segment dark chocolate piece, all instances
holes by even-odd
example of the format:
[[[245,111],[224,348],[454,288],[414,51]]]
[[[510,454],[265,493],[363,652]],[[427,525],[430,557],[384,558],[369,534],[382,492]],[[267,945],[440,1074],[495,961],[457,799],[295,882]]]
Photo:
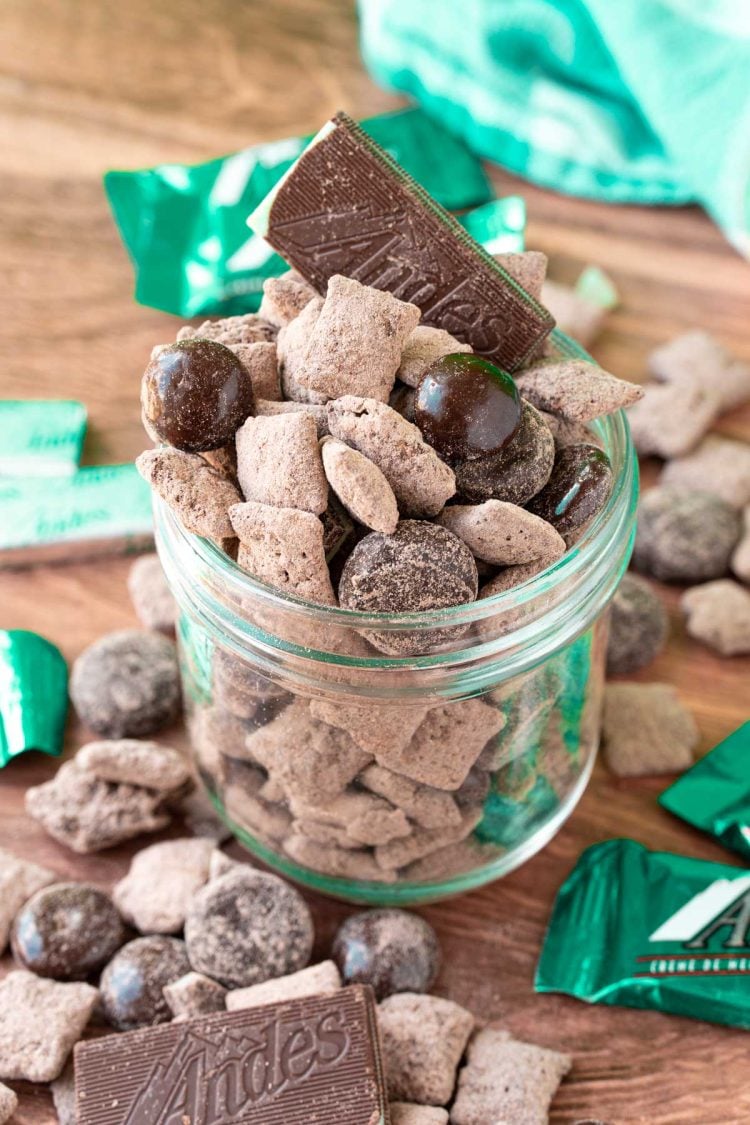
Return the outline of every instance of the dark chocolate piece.
[[[437,937],[432,927],[418,915],[400,909],[382,909],[367,911],[353,915],[346,919],[335,935],[332,954],[345,983],[366,983],[372,986],[379,1001],[397,992],[427,992],[436,977],[440,960],[440,952]]]
[[[537,352],[554,324],[553,317],[516,282],[473,238],[344,113],[339,113],[318,134],[293,167],[251,217],[250,224],[320,292],[324,292],[329,278],[338,273],[392,294],[421,308],[423,323],[442,328],[506,370],[515,371]]]
[[[466,503],[481,503],[491,498],[522,506],[544,487],[552,472],[555,455],[554,439],[540,412],[528,403],[523,402],[521,424],[512,438],[499,452],[462,463],[456,467],[456,482],[459,499]]]
[[[59,883],[38,891],[22,908],[15,918],[11,938],[13,954],[19,964],[38,975],[59,980],[84,980],[107,963],[126,939],[125,926],[112,901],[104,892],[92,886],[76,883]]]
[[[164,348],[149,363],[142,379],[142,405],[145,418],[153,430],[163,441],[186,452],[197,453],[225,446],[252,412],[254,403],[252,383],[249,375],[236,355],[221,343],[204,339],[180,340]]]
[[[522,408],[520,395],[511,375],[489,362],[473,354],[457,353],[442,357],[429,367],[419,384],[414,405],[414,420],[422,431],[424,438],[444,460],[451,464],[497,453],[513,438],[520,425]]]
[[[585,524],[597,513],[607,500],[612,487],[612,469],[607,455],[597,447],[589,444],[579,444],[565,447],[557,452],[551,476],[544,488],[527,505],[528,510],[546,520],[562,535],[569,535]]]
[[[162,1023],[171,1019],[171,1011],[163,994],[163,988],[179,979],[191,970],[184,942],[174,938],[161,935],[153,935],[135,939],[122,947],[105,968],[100,979],[101,1000],[105,1016],[112,1026],[122,1031]]]
[[[333,993],[202,1017],[185,1022],[79,1043],[75,1055],[78,1125],[281,1125],[310,1125],[311,1121],[341,1125],[389,1125],[390,1117],[382,1067],[373,993],[368,987],[354,986]]]

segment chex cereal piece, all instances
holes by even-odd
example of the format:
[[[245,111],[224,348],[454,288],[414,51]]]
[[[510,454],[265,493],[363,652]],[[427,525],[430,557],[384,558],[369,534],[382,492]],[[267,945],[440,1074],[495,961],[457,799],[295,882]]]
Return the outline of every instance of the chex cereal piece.
[[[612,683],[606,686],[603,719],[604,756],[609,769],[618,776],[624,777],[676,772],[690,767],[699,736],[695,720],[681,702],[675,687],[665,684]]]
[[[400,871],[400,877],[409,882],[435,881],[476,869],[484,863],[497,858],[497,850],[495,845],[482,845],[472,836],[461,841],[444,846],[413,862]]]
[[[421,315],[417,306],[401,301],[390,293],[363,285],[351,278],[335,275],[330,278],[325,301],[310,335],[304,361],[294,375],[297,384],[330,400],[347,393],[365,396],[386,402],[393,387],[404,343],[418,323]]]
[[[487,743],[504,725],[505,719],[500,711],[479,699],[473,699],[432,708],[406,748],[396,750],[392,747],[383,748],[377,756],[378,764],[402,774],[417,782],[446,790],[455,790],[462,784],[472,766]]]
[[[732,554],[741,536],[741,520],[739,514],[722,499],[708,492],[698,492],[688,489],[660,486],[646,492],[639,502],[637,531],[633,557],[633,567],[662,581],[675,582],[698,582],[723,577],[727,571]]]
[[[71,1055],[61,1075],[51,1085],[51,1091],[54,1107],[57,1114],[58,1125],[78,1125],[76,1102],[74,1063]]]
[[[304,363],[312,332],[318,319],[323,306],[323,298],[317,297],[309,302],[301,313],[280,330],[277,341],[277,355],[283,392],[286,399],[314,403],[323,403],[327,400],[325,396],[303,387],[297,382],[297,375]]]
[[[733,571],[743,582],[750,584],[750,504],[743,510],[741,536],[733,552],[731,559],[731,567]]]
[[[154,832],[166,827],[172,817],[163,807],[164,793],[128,785],[113,785],[78,767],[74,760],[62,764],[53,779],[26,791],[25,805],[28,815],[39,822],[52,837],[81,855],[95,852],[145,833]]]
[[[342,985],[340,974],[333,961],[327,960],[290,974],[241,989],[230,990],[226,997],[226,1009],[232,1011],[314,995],[328,993],[338,990]]]
[[[18,1106],[18,1098],[13,1090],[1,1083],[0,1084],[0,1125],[4,1125],[11,1118]]]
[[[592,363],[580,360],[538,364],[526,369],[515,378],[521,395],[538,408],[571,421],[586,422],[629,406],[643,397],[643,387],[615,377]]]
[[[327,405],[321,404],[292,401],[279,402],[262,399],[257,399],[255,406],[255,414],[259,417],[275,416],[292,413],[305,413],[310,415],[315,421],[318,439],[320,439],[329,434]]]
[[[518,284],[535,298],[540,300],[547,269],[548,260],[546,255],[539,251],[526,251],[518,253],[508,252],[493,255],[495,259]]]
[[[685,615],[688,633],[725,656],[750,653],[750,591],[731,579],[710,582],[687,590],[681,598],[681,606]]]
[[[224,786],[222,797],[227,816],[237,826],[266,841],[278,841],[286,836],[292,823],[292,818],[283,806],[265,801],[260,795],[262,784],[258,788],[257,793],[253,793],[253,785],[244,776],[241,782]]]
[[[247,740],[247,749],[279,783],[289,797],[312,803],[323,803],[342,793],[359,771],[371,762],[371,756],[360,749],[345,732],[313,719],[306,701],[296,699],[273,720],[250,735]]]
[[[714,387],[690,383],[686,385],[652,383],[643,388],[644,394],[640,401],[628,410],[628,418],[634,443],[640,455],[655,455],[666,459],[679,457],[689,452],[700,442],[715,420],[721,410],[721,398]]]
[[[258,312],[267,322],[279,328],[283,327],[300,314],[311,300],[319,296],[313,287],[298,275],[267,278],[263,284],[263,296]]]
[[[313,820],[296,819],[292,822],[291,829],[292,834],[299,834],[318,844],[328,846],[328,845],[347,850],[360,850],[363,845],[353,840],[348,836],[346,829],[334,824],[328,824]]]
[[[130,568],[127,580],[128,593],[139,621],[147,628],[173,635],[178,611],[175,601],[167,582],[157,553],[151,553],[138,557]]]
[[[191,971],[163,988],[164,997],[175,1018],[192,1018],[196,1016],[225,1010],[227,991],[221,984],[200,973]]]
[[[176,514],[187,530],[212,539],[232,538],[233,533],[228,514],[228,508],[242,499],[235,485],[198,455],[171,448],[161,448],[144,451],[136,460],[136,465],[141,475]]]
[[[348,512],[359,522],[371,529],[389,535],[395,531],[399,516],[397,501],[388,480],[374,462],[361,453],[342,442],[330,437],[321,442],[321,454],[326,477],[331,488]]]
[[[277,400],[281,399],[281,386],[277,363],[276,343],[259,341],[254,343],[233,345],[229,347],[237,357],[249,375],[255,399]]]
[[[433,829],[416,829],[409,835],[375,847],[375,857],[378,864],[387,871],[404,867],[421,859],[433,852],[466,839],[472,832],[481,819],[482,813],[481,808],[463,814],[458,825]]]
[[[238,479],[245,499],[282,508],[294,508],[318,514],[326,510],[328,499],[328,487],[319,450],[315,420],[308,414],[301,411],[265,417],[250,417],[237,432],[236,437]]]
[[[24,970],[11,972],[0,983],[0,1078],[36,1082],[51,1082],[59,1076],[72,1049],[81,1036],[98,998],[98,990],[84,983],[62,983],[38,977]]]
[[[226,346],[272,340],[276,332],[275,328],[257,314],[249,313],[212,321],[208,320],[196,327],[185,325],[178,331],[176,339],[200,338],[214,340]]]
[[[461,813],[452,795],[447,792],[428,785],[419,784],[404,776],[375,763],[367,767],[358,777],[358,782],[403,810],[410,819],[423,828],[432,829],[456,826],[461,823]]]
[[[438,518],[438,522],[462,539],[477,558],[497,566],[511,566],[544,559],[550,564],[565,553],[565,543],[562,537],[548,522],[516,505],[491,499],[477,505],[452,505],[445,508]]]
[[[302,821],[311,821],[343,829],[348,844],[373,846],[387,843],[394,839],[410,835],[412,828],[403,811],[395,808],[387,801],[371,793],[348,790],[327,802],[307,802],[292,798],[290,803],[293,814]]]
[[[583,423],[569,421],[555,415],[542,411],[540,413],[553,436],[556,449],[566,448],[571,445],[586,444],[593,444],[602,447],[602,442],[589,426]]]
[[[660,477],[660,484],[713,493],[734,507],[741,508],[750,503],[750,444],[733,440],[717,435],[708,435],[692,452],[669,462],[664,468]]]
[[[338,878],[353,879],[360,881],[392,882],[396,879],[393,872],[384,870],[378,866],[370,850],[342,848],[333,844],[318,842],[295,830],[284,842],[283,846],[286,853],[293,861],[318,873]]]
[[[402,516],[418,518],[436,515],[455,492],[455,477],[453,472],[423,440],[421,431],[384,403],[368,398],[344,395],[328,406],[329,428],[332,435],[360,451],[380,468],[394,492]]]
[[[427,708],[418,707],[388,706],[373,704],[356,705],[322,700],[312,700],[310,706],[312,717],[345,730],[362,750],[374,755],[384,748],[404,749],[427,714]]]
[[[16,856],[5,848],[0,848],[0,956],[4,953],[13,919],[25,902],[39,890],[57,881],[59,877],[53,872],[39,865]]]
[[[546,278],[541,291],[541,301],[554,317],[559,330],[573,337],[585,347],[589,346],[600,333],[609,309],[590,300],[574,288]]]
[[[275,507],[259,503],[248,502],[232,506],[230,513],[233,527],[240,540],[239,565],[261,581],[283,592],[324,605],[336,605],[336,600],[325,558],[323,542],[323,525],[316,515],[293,508]]]
[[[526,1125],[547,1125],[550,1104],[561,1081],[571,1068],[572,1060],[568,1055],[514,1039],[507,1031],[487,1028],[478,1032],[469,1043],[466,1063],[459,1072],[457,1093],[450,1117],[452,1125],[486,1125],[490,1122],[517,1122]]]
[[[389,996],[378,1005],[378,1020],[390,1098],[432,1105],[445,1105],[453,1095],[457,1068],[474,1025],[474,1017],[465,1009],[450,1001],[434,996],[406,992]]]
[[[396,1102],[390,1102],[390,1108],[392,1125],[448,1125],[449,1118],[447,1111],[439,1107],[421,1106],[414,1103]]]
[[[405,341],[397,374],[399,380],[411,388],[415,388],[428,368],[438,359],[450,354],[471,352],[471,346],[459,341],[444,329],[432,327],[428,325],[417,325]]]
[[[104,781],[127,784],[167,792],[180,789],[191,781],[191,774],[183,756],[174,749],[155,742],[135,739],[118,739],[92,742],[85,745],[76,754],[76,766],[93,774]]]
[[[648,358],[649,369],[654,378],[660,381],[684,386],[689,383],[706,385],[719,394],[721,410],[729,410],[750,400],[750,364],[734,359],[725,347],[709,334],[698,329],[681,335],[652,351]]]
[[[157,843],[138,852],[132,861],[128,874],[116,884],[113,890],[113,899],[123,918],[142,933],[177,933],[182,930],[190,901],[195,892],[208,881],[210,858],[215,846],[213,841],[207,838],[195,837]]]

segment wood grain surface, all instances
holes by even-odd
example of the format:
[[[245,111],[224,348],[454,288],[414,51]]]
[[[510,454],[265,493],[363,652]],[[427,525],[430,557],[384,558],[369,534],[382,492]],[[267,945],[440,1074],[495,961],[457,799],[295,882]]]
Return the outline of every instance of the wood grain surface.
[[[143,446],[138,415],[138,380],[152,345],[174,335],[175,320],[133,303],[131,271],[100,188],[103,170],[173,161],[196,161],[258,141],[312,131],[339,106],[361,117],[400,104],[370,83],[357,56],[354,13],[346,0],[245,0],[137,0],[84,4],[70,0],[6,0],[0,9],[0,246],[3,293],[0,344],[2,395],[80,397],[90,409],[87,463],[128,460]],[[729,853],[671,818],[654,803],[665,780],[616,781],[600,765],[581,804],[560,834],[539,856],[499,884],[423,911],[439,932],[445,955],[438,991],[528,1039],[573,1053],[576,1065],[554,1101],[553,1123],[587,1119],[655,1125],[728,1125],[750,1121],[746,1033],[660,1014],[584,1005],[566,997],[534,996],[531,981],[553,895],[585,845],[624,834],[654,847],[734,863]],[[647,352],[657,343],[690,326],[705,327],[749,361],[750,269],[699,210],[618,208],[553,195],[494,171],[497,192],[524,191],[529,210],[528,243],[549,253],[553,278],[571,282],[585,263],[596,262],[612,273],[623,298],[595,352],[602,365],[628,378],[643,379]],[[126,559],[0,574],[0,624],[40,631],[59,645],[69,660],[101,633],[135,624],[125,591]],[[704,751],[748,718],[748,660],[723,660],[688,639],[677,613],[677,590],[666,590],[673,622],[669,649],[639,678],[674,682],[698,719]],[[0,774],[0,843],[72,877],[109,887],[124,872],[132,847],[81,860],[54,843],[23,813],[23,790],[54,772],[54,761],[30,754]],[[47,1089],[21,1085],[22,1101],[14,1122],[36,1125],[55,1121]],[[333,931],[349,908],[310,895],[318,929],[317,954],[326,957]],[[718,428],[729,435],[750,437],[750,409],[724,416]],[[70,721],[67,753],[86,740],[86,732]]]

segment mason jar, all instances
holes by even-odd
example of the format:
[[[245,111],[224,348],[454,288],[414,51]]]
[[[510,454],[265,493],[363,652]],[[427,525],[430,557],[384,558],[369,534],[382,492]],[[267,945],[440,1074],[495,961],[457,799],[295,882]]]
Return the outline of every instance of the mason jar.
[[[607,503],[563,558],[522,585],[470,604],[415,614],[371,615],[316,605],[282,595],[256,581],[217,546],[186,531],[169,509],[156,500],[156,545],[180,611],[178,638],[188,724],[197,769],[221,818],[251,854],[293,880],[350,901],[386,905],[435,900],[487,883],[512,870],[547,843],[575,807],[590,776],[599,740],[609,602],[628,563],[634,534],[638,471],[624,416],[615,414],[592,425],[612,463],[615,481]],[[377,632],[378,648],[368,641]]]

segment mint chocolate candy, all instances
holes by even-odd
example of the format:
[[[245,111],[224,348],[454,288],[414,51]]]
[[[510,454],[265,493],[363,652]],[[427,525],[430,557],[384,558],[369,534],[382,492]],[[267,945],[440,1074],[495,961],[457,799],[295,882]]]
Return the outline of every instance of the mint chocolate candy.
[[[437,974],[440,958],[438,940],[432,927],[418,915],[400,909],[382,909],[367,911],[350,916],[337,931],[334,939],[332,955],[346,984],[370,984],[378,1000],[399,992],[424,993],[429,989]]]
[[[442,458],[452,464],[499,452],[513,438],[521,422],[522,404],[515,382],[508,373],[481,357],[466,353],[455,353],[442,357],[430,366],[419,383],[414,406],[415,420],[426,440]]]
[[[543,489],[526,505],[528,510],[546,520],[562,535],[569,535],[582,527],[599,511],[608,498],[612,484],[612,471],[609,459],[600,448],[587,444],[579,444],[566,447],[558,451],[550,479]]]
[[[18,963],[38,975],[63,981],[84,980],[103,966],[125,941],[126,932],[124,924],[110,898],[103,892],[92,886],[76,883],[58,883],[40,890],[27,901],[15,918],[11,938],[13,955]]]
[[[212,450],[226,445],[253,410],[254,402],[250,376],[237,357],[229,348],[218,342],[199,338],[181,340],[161,350],[148,364],[142,380],[142,403],[145,420],[155,435],[171,446],[190,453]]]
[[[156,935],[136,939],[123,946],[103,971],[100,983],[101,999],[106,1018],[116,1029],[123,1031],[167,1022],[173,1017],[162,990],[191,971],[184,942],[172,937]]]
[[[458,496],[463,502],[475,504],[494,499],[523,506],[542,489],[549,479],[554,464],[555,452],[554,438],[541,413],[523,400],[520,424],[510,440],[497,452],[463,462],[455,468]]]

